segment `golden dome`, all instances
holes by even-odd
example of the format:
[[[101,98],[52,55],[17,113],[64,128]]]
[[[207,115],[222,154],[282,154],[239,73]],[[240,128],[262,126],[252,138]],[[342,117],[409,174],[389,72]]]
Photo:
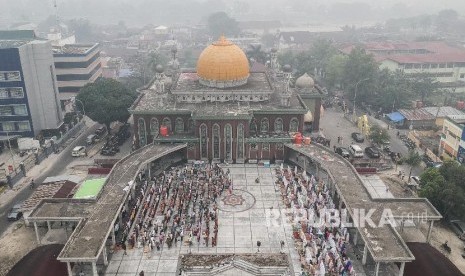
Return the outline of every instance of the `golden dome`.
[[[220,39],[204,49],[199,58],[197,64],[197,73],[201,83],[208,86],[221,88],[238,86],[246,83],[249,76],[249,62],[244,52],[236,45],[229,41],[222,35]]]

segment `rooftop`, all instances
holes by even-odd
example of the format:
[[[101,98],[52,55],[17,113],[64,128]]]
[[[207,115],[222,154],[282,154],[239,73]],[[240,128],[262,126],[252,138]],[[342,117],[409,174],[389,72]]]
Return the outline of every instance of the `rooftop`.
[[[423,109],[436,117],[440,117],[440,118],[448,116],[461,116],[465,115],[465,113],[453,107],[449,106],[444,106],[442,107],[425,107],[421,109]]]
[[[397,111],[404,116],[406,120],[413,121],[429,120],[433,120],[437,117],[434,115],[422,108],[418,109],[401,109]]]
[[[32,30],[0,30],[0,40],[33,40],[37,39],[37,38],[34,31]]]
[[[28,43],[30,41],[20,40],[0,40],[0,49],[17,48]]]
[[[381,220],[382,214],[384,209],[391,209],[394,218],[406,218],[406,214],[412,214],[412,219],[421,217],[426,220],[438,220],[442,218],[441,214],[433,207],[427,199],[421,198],[413,198],[377,199],[372,198],[369,193],[358,174],[348,161],[322,147],[314,145],[299,146],[292,144],[286,144],[287,147],[309,157],[320,164],[324,170],[326,170],[335,184],[338,192],[346,206],[348,213],[354,218],[353,210],[375,210],[371,218],[376,225]],[[359,231],[375,261],[412,261],[414,257],[395,228],[388,224],[381,227],[359,227]]]
[[[54,46],[53,49],[53,53],[55,56],[66,55],[86,55],[96,47],[98,47],[99,43],[94,43],[96,44],[69,44],[62,46]]]

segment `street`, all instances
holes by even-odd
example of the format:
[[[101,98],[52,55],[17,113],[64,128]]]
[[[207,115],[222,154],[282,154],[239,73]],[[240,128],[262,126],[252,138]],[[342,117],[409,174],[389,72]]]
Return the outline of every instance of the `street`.
[[[73,161],[73,157],[71,156],[71,152],[74,147],[78,145],[85,145],[87,136],[95,131],[98,125],[99,124],[94,124],[82,133],[71,142],[71,144],[62,151],[59,154],[56,161],[44,172],[38,177],[33,181],[38,184],[42,183],[47,177],[52,176],[58,175],[67,167],[69,163]],[[7,214],[14,204],[18,202],[22,202],[28,198],[32,194],[33,190],[29,189],[29,187],[26,187],[18,192],[14,199],[4,205],[0,209],[0,221],[3,221],[5,223],[0,223],[0,237],[6,229],[10,226],[10,222],[7,221]],[[53,158],[53,155],[49,157],[49,158]]]
[[[360,145],[364,149],[372,144],[365,138],[364,143],[357,143],[352,139],[351,134],[353,132],[360,132],[360,130],[351,122],[343,116],[343,112],[337,107],[325,109],[325,110],[321,119],[320,126],[326,138],[331,139],[331,149],[334,145],[337,147],[347,147],[353,143]],[[397,136],[397,129],[390,128],[388,131],[390,136],[390,149],[395,152],[400,152],[402,156],[406,156],[408,152],[408,149],[402,141]],[[367,115],[369,119],[370,124],[377,124],[384,128],[388,127],[386,123],[371,116]],[[421,166],[413,169],[412,175],[418,175],[424,170]],[[409,170],[408,166],[403,165],[397,167],[403,171],[408,175]],[[338,135],[344,138],[342,144],[337,144],[337,139]],[[400,134],[407,134],[408,130],[400,130]]]

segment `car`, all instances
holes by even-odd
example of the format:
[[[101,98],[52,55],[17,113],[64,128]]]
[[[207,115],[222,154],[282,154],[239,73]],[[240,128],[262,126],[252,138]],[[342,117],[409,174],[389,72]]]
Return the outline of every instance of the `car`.
[[[361,133],[355,132],[354,131],[351,135],[352,138],[358,143],[363,143],[364,141],[364,137]]]
[[[337,147],[336,149],[336,153],[345,158],[349,158],[350,157],[350,153],[348,149],[343,147]]]
[[[461,240],[465,240],[465,222],[464,222],[460,220],[450,220],[449,222],[453,231],[456,233]]]
[[[84,146],[75,146],[77,147],[73,148],[71,155],[74,157],[86,156],[87,155],[86,151],[86,147]]]
[[[381,155],[379,150],[375,147],[366,147],[365,149],[365,153],[371,158],[380,158]]]
[[[96,135],[100,137],[102,137],[106,132],[107,131],[106,126],[100,126],[95,132]]]
[[[411,176],[411,178],[413,181],[414,182],[419,185],[420,183],[420,177],[418,176]]]
[[[349,146],[349,151],[352,155],[353,157],[358,158],[363,158],[364,155],[361,147],[355,144],[353,144]]]
[[[20,219],[23,215],[21,208],[22,204],[15,204],[11,209],[7,216],[7,219],[10,221],[16,221]]]

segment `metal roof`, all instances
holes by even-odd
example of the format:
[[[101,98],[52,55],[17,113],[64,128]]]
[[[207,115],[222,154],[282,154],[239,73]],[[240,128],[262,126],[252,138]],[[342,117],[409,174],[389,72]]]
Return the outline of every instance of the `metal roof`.
[[[417,121],[434,120],[435,118],[436,117],[424,109],[412,109],[414,110],[406,109],[401,109],[397,111],[404,116],[406,120],[411,121]]]

